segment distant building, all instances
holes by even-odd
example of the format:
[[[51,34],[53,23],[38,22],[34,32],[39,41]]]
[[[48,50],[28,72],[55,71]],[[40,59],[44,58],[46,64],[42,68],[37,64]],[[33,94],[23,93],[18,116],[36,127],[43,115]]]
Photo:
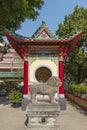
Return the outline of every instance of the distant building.
[[[0,60],[1,58],[0,65],[0,79],[6,79],[6,80],[10,79],[14,79],[15,80],[17,78],[19,78],[19,76],[15,75],[21,72],[22,74],[23,72],[23,60],[21,58],[14,49],[10,48],[12,49],[8,49],[8,51],[4,56],[3,53],[0,53]]]
[[[14,49],[9,49],[9,52],[7,54],[3,55],[3,59],[0,63],[0,72],[17,72],[19,70],[23,70],[23,61]]]

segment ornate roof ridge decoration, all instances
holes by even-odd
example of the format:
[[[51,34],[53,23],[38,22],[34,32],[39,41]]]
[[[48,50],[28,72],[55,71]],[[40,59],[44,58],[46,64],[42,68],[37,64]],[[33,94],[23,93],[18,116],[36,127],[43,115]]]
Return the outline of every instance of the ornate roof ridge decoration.
[[[56,39],[56,38],[49,28],[47,26],[45,22],[46,21],[44,21],[43,20],[41,25],[32,36],[31,38],[33,39],[37,39],[38,35],[43,31],[45,30],[48,35],[49,35],[50,39]]]
[[[21,43],[26,42],[32,42],[30,41],[35,42],[62,42],[60,43],[64,42],[67,43],[65,42],[69,42],[73,40],[78,36],[82,34],[82,31],[77,32],[76,34],[72,34],[72,36],[70,35],[67,36],[69,37],[61,38],[63,37],[59,38],[54,38],[56,39],[52,38],[50,39],[46,39],[42,40],[44,39],[39,39],[32,37],[28,37],[22,36],[14,32],[10,31],[7,29],[5,29],[4,33],[6,36],[6,34],[17,41],[18,42],[23,42]],[[35,33],[34,32],[34,34],[35,34]]]

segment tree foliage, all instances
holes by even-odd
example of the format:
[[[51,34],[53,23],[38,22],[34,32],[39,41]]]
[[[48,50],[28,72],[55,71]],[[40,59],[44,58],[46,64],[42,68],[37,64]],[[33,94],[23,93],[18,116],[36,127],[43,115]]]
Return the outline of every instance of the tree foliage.
[[[12,90],[16,90],[16,89],[18,86],[18,82],[16,81],[4,81],[0,83],[0,87],[1,89],[5,89],[8,93],[12,91]]]
[[[66,78],[68,78],[68,77],[72,80],[73,80],[77,83],[79,83],[83,81],[87,76],[87,53],[86,52],[84,53],[82,52],[82,48],[78,49],[77,46],[74,51],[68,56],[69,57],[65,59],[65,70]]]
[[[65,16],[64,21],[63,23],[60,23],[56,32],[56,34],[60,37],[62,37],[66,35],[70,35],[75,33],[79,31],[82,31],[82,35],[77,46],[73,51],[67,58],[66,60],[65,58],[65,68],[66,78],[69,74],[77,83],[79,83],[84,79],[87,74],[87,9],[84,9],[86,8],[76,6],[74,9],[73,13],[67,16]]]
[[[2,35],[3,30],[6,28],[10,30],[15,30],[19,28],[21,24],[22,21],[23,23],[26,18],[29,19],[35,20],[39,14],[39,12],[38,12],[41,8],[44,3],[43,0],[14,0],[16,1],[12,0],[8,0],[10,1],[4,0],[0,0],[0,32]]]

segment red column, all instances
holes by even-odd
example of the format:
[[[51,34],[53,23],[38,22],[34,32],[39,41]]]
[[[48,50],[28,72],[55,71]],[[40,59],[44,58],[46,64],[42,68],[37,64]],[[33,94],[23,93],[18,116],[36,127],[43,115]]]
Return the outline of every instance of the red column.
[[[26,98],[28,98],[28,60],[26,59],[24,59],[24,93],[23,97]]]
[[[63,58],[60,58],[59,63],[59,77],[62,83],[62,84],[59,88],[59,94],[60,98],[64,98],[64,63]]]

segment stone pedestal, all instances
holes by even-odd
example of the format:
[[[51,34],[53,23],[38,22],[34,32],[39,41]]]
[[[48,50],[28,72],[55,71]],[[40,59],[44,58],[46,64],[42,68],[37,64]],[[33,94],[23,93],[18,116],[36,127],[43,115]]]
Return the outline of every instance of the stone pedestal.
[[[29,107],[27,109],[27,119],[26,121],[27,129],[32,130],[59,130],[59,113],[60,109],[58,104],[42,103],[37,104],[39,103],[35,104],[29,104]]]

